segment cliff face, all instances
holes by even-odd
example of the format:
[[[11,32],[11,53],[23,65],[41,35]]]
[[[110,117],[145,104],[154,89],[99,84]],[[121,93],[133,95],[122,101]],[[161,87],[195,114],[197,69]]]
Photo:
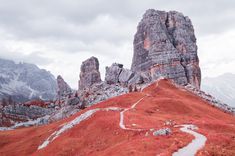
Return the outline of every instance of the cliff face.
[[[139,24],[134,39],[134,54],[131,67],[132,71],[137,72],[150,72],[152,80],[161,76],[172,79],[177,83],[183,85],[189,83],[198,88],[200,88],[201,78],[201,74],[199,66],[199,60],[197,55],[197,51],[196,38],[194,34],[194,30],[191,22],[189,18],[178,12],[174,11],[167,12],[150,9],[151,10],[147,10]]]

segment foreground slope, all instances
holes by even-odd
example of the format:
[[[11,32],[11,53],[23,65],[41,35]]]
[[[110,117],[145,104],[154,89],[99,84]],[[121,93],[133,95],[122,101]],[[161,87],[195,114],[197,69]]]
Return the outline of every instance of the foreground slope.
[[[206,141],[202,149],[197,150],[197,155],[235,155],[235,117],[220,110],[212,106],[200,98],[182,88],[178,88],[171,84],[171,82],[166,80],[162,80],[153,84],[146,88],[141,92],[134,92],[110,99],[88,108],[67,119],[47,125],[38,127],[23,128],[15,130],[0,132],[0,155],[6,156],[9,155],[40,155],[44,156],[59,155],[100,156],[115,155],[170,155],[182,148],[190,144],[194,137],[189,131],[193,131],[199,135],[203,136]],[[183,132],[179,125],[184,124],[194,124],[198,129],[188,130]],[[170,129],[169,134],[165,135],[153,135],[153,133],[162,128],[166,128]]]

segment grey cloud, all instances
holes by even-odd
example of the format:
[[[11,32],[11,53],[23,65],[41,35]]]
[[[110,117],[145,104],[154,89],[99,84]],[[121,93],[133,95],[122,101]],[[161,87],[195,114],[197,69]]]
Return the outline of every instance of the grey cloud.
[[[24,60],[26,62],[33,63],[39,65],[47,65],[53,63],[53,60],[41,55],[40,56],[41,52],[35,51],[37,52],[32,52],[31,54],[27,55],[23,55],[21,59],[20,57],[19,60]]]
[[[217,33],[232,28],[235,24],[235,12],[234,5],[235,7],[235,2],[230,0],[200,0],[194,1],[184,0],[178,1],[172,0],[168,1],[158,0],[137,1],[133,0],[122,0],[118,1],[114,0],[91,0],[85,1],[79,0],[75,1],[69,0],[55,0],[45,1],[47,0],[37,1],[25,0],[17,1],[1,0],[0,15],[1,13],[0,22],[0,26],[10,33],[13,33],[17,38],[21,39],[34,38],[32,39],[43,38],[55,38],[74,39],[78,38],[82,40],[95,40],[100,38],[112,40],[115,36],[115,30],[113,30],[114,35],[110,35],[111,31],[106,33],[108,25],[102,29],[93,31],[90,33],[85,34],[80,31],[85,31],[87,26],[91,25],[101,15],[109,15],[111,19],[116,19],[119,21],[123,20],[123,24],[128,21],[134,23],[131,25],[137,25],[138,21],[146,9],[153,8],[163,10],[177,10],[182,12],[186,15],[190,16],[197,29],[196,32],[200,34]],[[121,36],[118,40],[123,40],[126,36]],[[119,27],[124,33],[126,28]],[[99,31],[105,35],[100,35]]]
[[[23,54],[19,52],[12,53],[5,51],[1,50],[0,55],[1,58],[13,60],[16,62],[24,62],[40,65],[48,65],[54,62],[53,61],[52,59],[51,59],[41,55],[41,52],[33,52],[29,54]]]

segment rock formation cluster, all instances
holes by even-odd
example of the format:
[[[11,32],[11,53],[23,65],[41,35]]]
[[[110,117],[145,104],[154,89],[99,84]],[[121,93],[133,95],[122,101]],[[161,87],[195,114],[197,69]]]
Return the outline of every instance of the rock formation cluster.
[[[108,84],[123,84],[128,85],[148,83],[162,77],[168,78],[181,85],[191,84],[197,88],[200,88],[201,76],[197,51],[196,39],[191,21],[189,18],[181,13],[174,11],[167,12],[163,11],[159,11],[152,9],[147,10],[139,24],[134,39],[134,52],[131,70],[123,68],[123,65],[118,63],[113,63],[110,67],[106,67],[105,82]],[[90,78],[85,81],[84,85],[91,86],[86,84],[94,84],[93,78]],[[83,70],[80,75],[86,75]],[[90,71],[86,73],[91,76]],[[95,73],[99,73],[96,68]],[[81,68],[84,68],[84,62],[83,64]],[[79,77],[83,80],[82,76]],[[78,84],[82,86],[82,83]]]
[[[105,80],[101,80],[99,69],[99,62],[96,57],[92,57],[83,62],[81,66],[78,95],[80,104],[90,105],[115,96],[131,91],[139,90],[141,86],[149,83],[161,77],[164,77],[172,80],[178,84],[183,85],[191,84],[197,88],[200,88],[201,75],[200,74],[199,62],[197,54],[196,38],[194,34],[194,30],[191,22],[189,18],[178,12],[174,11],[167,12],[150,9],[151,10],[147,10],[139,24],[134,39],[134,52],[131,69],[125,69],[122,64],[114,63],[110,66],[106,67]]]
[[[26,107],[14,107],[16,110],[9,106],[4,108],[6,114],[20,113],[27,116],[32,114],[27,114],[27,110],[33,109],[40,118],[42,114],[50,114],[50,121],[58,120],[69,116],[86,107],[112,97],[120,95],[132,91],[137,91],[147,84],[161,77],[173,80],[176,83],[180,85],[185,85],[189,84],[199,89],[201,80],[201,74],[199,66],[199,60],[197,54],[197,50],[196,39],[191,21],[188,17],[178,12],[174,11],[167,12],[150,9],[145,12],[142,19],[138,25],[133,44],[134,50],[131,69],[124,68],[122,64],[114,63],[110,66],[106,67],[105,80],[102,82],[99,69],[99,62],[96,57],[92,57],[82,62],[79,78],[78,91],[73,91],[60,75],[57,78],[57,100],[51,102],[42,109],[35,109],[38,107],[33,107],[30,105]],[[35,72],[39,78],[42,72],[45,75],[41,81],[35,83],[36,79],[34,75],[26,71],[35,71],[39,70],[35,66],[22,64],[22,68],[19,69],[19,75],[18,79],[27,84],[33,89],[38,90],[42,88],[43,93],[44,91],[43,97],[51,97],[50,92],[47,92],[55,89],[53,79],[46,71]],[[0,74],[0,88],[7,84],[16,80],[15,76],[6,72],[4,75]],[[51,86],[46,83],[51,82],[52,80]],[[4,78],[9,77],[9,79]],[[28,95],[33,95],[33,93]]]

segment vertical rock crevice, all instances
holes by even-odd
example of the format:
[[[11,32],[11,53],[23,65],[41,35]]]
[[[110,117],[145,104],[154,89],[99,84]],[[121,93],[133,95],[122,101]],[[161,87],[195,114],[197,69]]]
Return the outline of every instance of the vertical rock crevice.
[[[99,70],[99,62],[97,58],[96,57],[92,57],[88,59],[83,62],[82,62],[80,74],[79,86],[79,90],[80,90],[90,87],[94,84],[96,83],[100,83],[101,82],[101,78]]]
[[[132,65],[131,69],[135,72],[144,72],[149,71],[151,74],[153,80],[161,76],[174,80],[177,84],[185,85],[189,83],[193,85],[198,88],[200,88],[201,75],[200,70],[198,57],[197,52],[196,38],[194,34],[194,30],[190,19],[186,16],[181,13],[174,11],[167,12],[163,11],[159,11],[152,9],[150,9],[145,12],[142,19],[138,25],[134,40],[134,52]]]

